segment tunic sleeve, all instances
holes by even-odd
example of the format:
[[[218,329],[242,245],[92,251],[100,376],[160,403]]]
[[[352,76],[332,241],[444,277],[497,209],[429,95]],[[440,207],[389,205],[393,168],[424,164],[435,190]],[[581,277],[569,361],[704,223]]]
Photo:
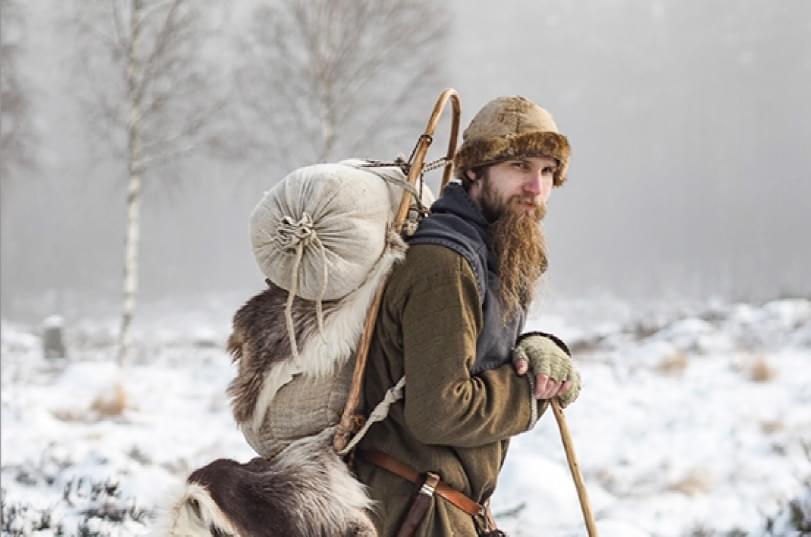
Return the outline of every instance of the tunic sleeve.
[[[415,256],[414,268],[401,292],[402,340],[406,380],[405,401],[405,421],[415,436],[425,444],[475,447],[506,439],[532,428],[542,406],[533,397],[528,376],[517,376],[511,363],[474,375],[469,372],[476,355],[476,341],[483,322],[475,277],[464,258],[441,246],[416,244],[408,254]]]

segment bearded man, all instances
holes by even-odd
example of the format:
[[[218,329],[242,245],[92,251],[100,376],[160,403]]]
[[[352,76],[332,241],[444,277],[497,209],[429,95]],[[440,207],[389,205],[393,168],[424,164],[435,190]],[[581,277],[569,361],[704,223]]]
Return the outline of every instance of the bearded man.
[[[372,408],[404,374],[406,379],[405,396],[391,406],[387,419],[373,425],[360,445],[355,458],[356,473],[377,505],[371,514],[380,536],[456,536],[499,535],[488,507],[511,437],[532,428],[552,397],[557,397],[564,407],[574,401],[580,390],[580,380],[564,343],[548,333],[521,333],[535,285],[548,266],[540,223],[553,188],[564,183],[571,149],[549,113],[528,99],[514,96],[497,98],[483,107],[470,122],[454,162],[459,181],[450,183],[410,240],[406,260],[394,270],[386,288],[369,355],[364,390],[366,405]]]

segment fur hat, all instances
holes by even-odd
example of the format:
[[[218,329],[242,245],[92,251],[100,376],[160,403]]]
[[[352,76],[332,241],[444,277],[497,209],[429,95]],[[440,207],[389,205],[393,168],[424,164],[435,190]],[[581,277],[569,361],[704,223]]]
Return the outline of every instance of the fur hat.
[[[494,99],[485,105],[475,116],[463,134],[463,142],[454,159],[457,176],[463,177],[464,172],[472,168],[518,157],[547,157],[556,159],[559,165],[554,177],[554,185],[559,186],[565,182],[570,158],[570,148],[567,138],[559,133],[557,126],[552,117],[547,111],[525,97],[517,96],[508,96]]]

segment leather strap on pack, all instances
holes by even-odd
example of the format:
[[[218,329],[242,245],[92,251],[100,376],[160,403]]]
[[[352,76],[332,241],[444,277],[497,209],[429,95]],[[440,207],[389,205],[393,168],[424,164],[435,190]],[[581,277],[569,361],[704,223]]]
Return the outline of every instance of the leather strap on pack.
[[[389,472],[415,484],[419,485],[422,480],[420,474],[411,468],[401,463],[392,457],[382,452],[374,450],[362,450],[357,453],[365,460]],[[435,493],[458,508],[470,515],[475,517],[485,515],[485,508],[459,491],[451,487],[440,480],[435,487]]]

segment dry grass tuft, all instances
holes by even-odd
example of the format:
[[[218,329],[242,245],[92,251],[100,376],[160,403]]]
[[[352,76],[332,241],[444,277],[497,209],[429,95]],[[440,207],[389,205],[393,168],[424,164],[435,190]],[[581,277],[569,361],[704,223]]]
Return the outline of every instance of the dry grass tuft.
[[[709,492],[712,488],[712,480],[706,471],[699,469],[693,469],[681,479],[668,486],[667,490],[681,493],[687,496],[694,496]]]
[[[777,375],[777,370],[770,366],[770,365],[762,355],[755,358],[749,369],[749,379],[755,382],[768,382],[774,379]]]
[[[656,369],[657,372],[663,375],[670,376],[678,376],[684,373],[689,363],[688,357],[682,352],[677,352],[665,358],[657,364]]]
[[[784,430],[785,426],[783,422],[778,419],[773,420],[769,420],[761,421],[760,424],[761,431],[765,434],[773,434]]]
[[[593,474],[593,478],[604,488],[610,492],[614,493],[617,489],[618,483],[615,473],[609,468],[600,468]]]
[[[56,409],[51,411],[51,413],[53,416],[61,421],[71,423],[77,422],[78,423],[85,422],[89,421],[88,420],[87,414],[82,412],[75,409]]]
[[[91,410],[95,412],[101,417],[113,417],[122,415],[127,406],[127,395],[120,383],[110,386],[108,390],[98,395],[91,404]]]

